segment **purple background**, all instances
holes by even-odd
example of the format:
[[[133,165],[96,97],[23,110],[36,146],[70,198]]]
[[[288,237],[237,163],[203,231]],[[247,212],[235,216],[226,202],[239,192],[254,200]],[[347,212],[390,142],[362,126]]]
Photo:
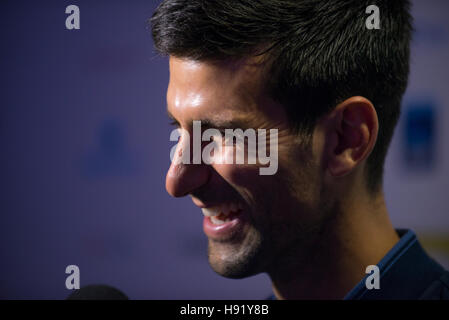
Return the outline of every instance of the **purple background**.
[[[81,286],[103,282],[121,289],[132,299],[260,299],[269,295],[271,288],[266,274],[243,280],[231,280],[220,277],[211,270],[206,259],[206,238],[202,231],[202,215],[189,198],[172,200],[165,190],[165,172],[169,165],[169,152],[173,143],[169,141],[170,126],[165,111],[165,92],[168,81],[168,62],[154,53],[147,21],[159,1],[105,1],[35,1],[12,0],[0,2],[0,30],[1,40],[0,63],[1,86],[0,107],[0,179],[1,183],[0,222],[0,299],[63,299],[70,293],[65,287],[65,266],[75,264],[81,268]],[[434,128],[435,162],[423,169],[410,168],[402,155],[407,145],[398,127],[388,159],[385,188],[388,206],[395,226],[412,228],[424,238],[433,236],[446,243],[449,227],[448,205],[449,169],[448,94],[449,23],[445,16],[449,8],[448,1],[416,1],[415,13],[417,34],[414,41],[411,81],[404,104],[404,111],[418,99],[431,106],[436,114]],[[67,30],[65,8],[71,4],[79,5],[81,13],[81,30]],[[430,245],[439,261],[448,266],[447,247]]]

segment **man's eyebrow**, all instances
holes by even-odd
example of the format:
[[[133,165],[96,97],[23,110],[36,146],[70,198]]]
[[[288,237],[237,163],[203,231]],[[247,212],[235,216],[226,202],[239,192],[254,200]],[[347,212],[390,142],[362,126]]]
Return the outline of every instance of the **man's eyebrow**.
[[[204,120],[200,120],[202,128],[230,129],[242,128],[242,129],[247,127],[248,125],[247,121],[246,121],[242,119],[231,119],[227,120],[217,119],[216,120],[210,119],[202,119]]]
[[[241,128],[243,129],[248,127],[248,122],[244,119],[228,119],[230,120],[224,119],[193,119],[189,124],[189,128],[193,127],[193,121],[201,121],[201,127],[205,129],[211,128],[220,129],[232,129]],[[168,118],[172,120],[175,124],[179,125],[179,122],[167,108],[167,114]]]

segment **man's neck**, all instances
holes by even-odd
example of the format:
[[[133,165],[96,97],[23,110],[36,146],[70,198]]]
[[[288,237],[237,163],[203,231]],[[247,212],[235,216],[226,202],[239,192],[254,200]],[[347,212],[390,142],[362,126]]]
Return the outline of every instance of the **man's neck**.
[[[365,275],[366,266],[377,264],[396,243],[399,239],[389,219],[383,196],[379,195],[376,199],[367,200],[341,204],[337,209],[341,213],[333,212],[336,218],[325,228],[325,232],[310,246],[307,254],[291,252],[285,262],[279,261],[275,270],[269,272],[272,282],[273,290],[277,299],[342,299]],[[295,254],[302,255],[302,259],[294,260]]]

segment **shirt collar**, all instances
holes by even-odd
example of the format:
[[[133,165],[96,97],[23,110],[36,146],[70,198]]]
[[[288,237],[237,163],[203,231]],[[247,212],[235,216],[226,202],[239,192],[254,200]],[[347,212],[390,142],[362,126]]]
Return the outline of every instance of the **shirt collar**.
[[[427,254],[421,246],[416,235],[412,230],[404,229],[397,229],[396,231],[400,239],[396,244],[382,259],[377,265],[379,269],[380,277],[380,289],[372,289],[370,290],[366,288],[366,280],[370,275],[368,274],[350,291],[346,295],[343,300],[364,300],[375,299],[379,300],[396,299],[415,299],[419,298],[432,282],[438,279],[445,270],[431,258]],[[275,296],[273,295],[267,299],[276,300]]]
[[[388,272],[388,270],[394,266],[395,262],[403,256],[407,251],[417,240],[416,234],[411,230],[401,229],[395,230],[400,238],[400,240],[396,244],[384,257],[377,265],[379,269],[380,273],[380,278]],[[369,291],[366,287],[366,280],[369,275],[368,273],[344,298],[344,300],[349,300],[358,299],[362,298],[365,293]]]
[[[414,232],[410,230],[400,229],[397,232],[400,239],[396,245],[390,250],[378,264],[380,275],[380,289],[366,289],[366,278],[371,275],[367,275],[345,296],[345,300],[353,299],[368,300],[411,299],[418,299],[429,286],[440,277],[444,270],[440,265],[430,258],[421,246]]]

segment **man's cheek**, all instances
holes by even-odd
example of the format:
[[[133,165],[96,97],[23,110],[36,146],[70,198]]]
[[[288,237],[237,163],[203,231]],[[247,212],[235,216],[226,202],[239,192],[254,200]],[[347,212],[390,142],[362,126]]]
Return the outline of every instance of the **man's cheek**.
[[[282,192],[279,188],[274,187],[277,183],[276,179],[272,176],[259,176],[259,167],[254,166],[234,165],[232,166],[223,166],[220,168],[216,168],[217,172],[233,187],[243,199],[251,212],[252,219],[264,212],[271,204],[266,202],[269,198],[274,199],[277,197],[275,193]]]
[[[259,174],[259,167],[255,165],[221,164],[215,164],[213,167],[222,178],[232,185],[246,187],[253,185],[256,183],[260,183],[259,179],[262,177]]]

